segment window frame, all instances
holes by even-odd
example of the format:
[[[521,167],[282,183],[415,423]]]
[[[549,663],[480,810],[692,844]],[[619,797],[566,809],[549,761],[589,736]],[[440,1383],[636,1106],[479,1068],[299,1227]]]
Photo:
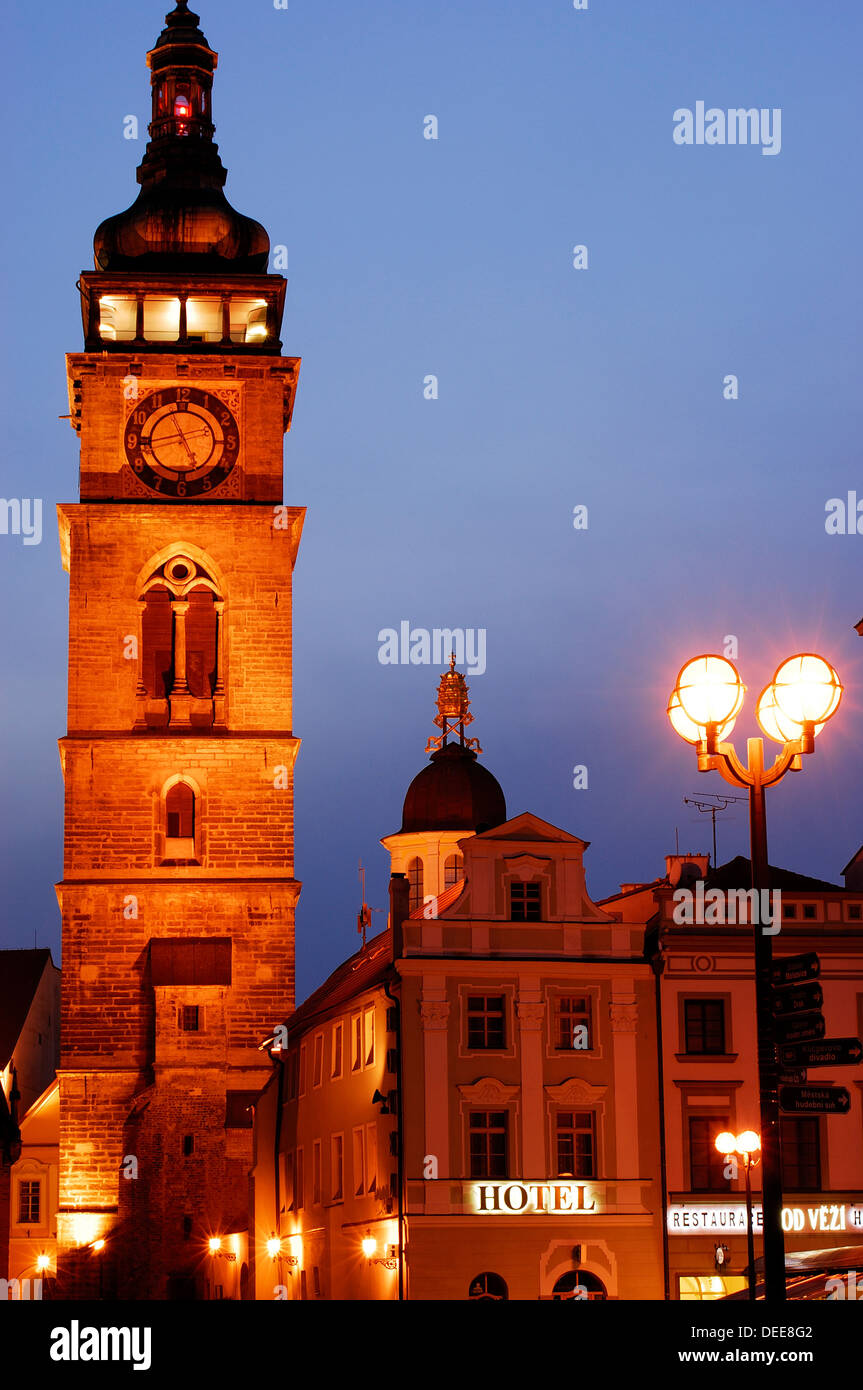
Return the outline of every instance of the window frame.
[[[344,1072],[344,1022],[340,1020],[333,1025],[331,1044],[331,1067],[330,1076],[331,1080],[342,1079]]]
[[[478,1106],[470,1105],[466,1111],[467,1160],[466,1168],[469,1180],[504,1181],[510,1177],[511,1157],[510,1135],[512,1129],[510,1108],[506,1104],[490,1108],[486,1105]],[[495,1134],[503,1134],[503,1147],[502,1162],[503,1172],[479,1171],[475,1160],[485,1157],[486,1161],[483,1166],[487,1169],[494,1167],[489,1143],[485,1147],[485,1155],[475,1153],[471,1138],[475,1134],[485,1134],[489,1140]],[[491,1125],[491,1117],[503,1116],[504,1121],[503,1125]],[[481,1116],[487,1117],[484,1128],[472,1123]]]

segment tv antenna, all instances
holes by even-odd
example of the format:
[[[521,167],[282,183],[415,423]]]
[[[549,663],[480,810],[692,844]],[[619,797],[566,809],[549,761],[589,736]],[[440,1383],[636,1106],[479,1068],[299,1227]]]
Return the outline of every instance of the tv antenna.
[[[366,934],[372,923],[372,912],[383,912],[383,909],[369,907],[366,901],[365,868],[360,860],[358,864],[358,870],[361,888],[361,909],[357,916],[357,932],[362,935],[363,948],[366,944]]]
[[[729,803],[745,801],[749,798],[730,794],[707,794],[700,798],[683,797],[684,804],[694,805],[699,812],[711,815],[712,821],[713,853],[713,868],[717,868],[716,815],[727,809]]]

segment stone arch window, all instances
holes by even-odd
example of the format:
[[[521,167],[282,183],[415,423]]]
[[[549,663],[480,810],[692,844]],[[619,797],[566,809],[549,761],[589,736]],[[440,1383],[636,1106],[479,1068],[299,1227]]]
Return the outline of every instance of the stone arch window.
[[[573,1269],[560,1276],[553,1286],[552,1299],[559,1301],[580,1299],[587,1301],[603,1301],[608,1297],[605,1285],[595,1274],[583,1269]]]
[[[445,890],[461,880],[464,874],[463,865],[463,857],[459,854],[453,854],[446,858],[444,866],[444,888]]]
[[[171,777],[162,789],[160,827],[162,850],[158,857],[163,865],[188,865],[201,863],[200,844],[200,790],[188,775]]]
[[[224,601],[217,581],[205,565],[182,551],[153,567],[139,589],[139,663],[135,728],[225,727],[224,640]]]
[[[415,857],[410,862],[408,868],[408,876],[410,892],[410,907],[411,913],[423,905],[423,897],[424,877],[423,862],[421,858]]]
[[[177,782],[169,790],[166,797],[166,838],[177,838],[194,839],[195,813],[195,795],[191,787],[186,782]]]
[[[495,1272],[483,1272],[471,1281],[468,1295],[470,1299],[486,1301],[501,1301],[508,1300],[508,1287],[504,1279]]]

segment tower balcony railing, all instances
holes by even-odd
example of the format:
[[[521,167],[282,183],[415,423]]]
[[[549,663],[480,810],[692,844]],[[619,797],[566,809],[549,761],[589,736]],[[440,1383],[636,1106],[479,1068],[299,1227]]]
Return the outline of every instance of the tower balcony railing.
[[[286,283],[282,276],[211,277],[204,274],[176,277],[141,274],[90,274],[80,277],[86,351],[169,351],[176,350],[278,354],[282,346],[279,338]]]

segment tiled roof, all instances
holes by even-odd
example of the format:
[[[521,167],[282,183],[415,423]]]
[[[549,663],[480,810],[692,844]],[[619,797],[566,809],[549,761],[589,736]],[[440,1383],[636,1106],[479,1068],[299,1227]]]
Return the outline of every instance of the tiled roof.
[[[0,950],[0,1068],[5,1067],[12,1055],[19,1038],[36,991],[46,966],[51,961],[51,951],[46,948],[24,950]]]
[[[467,879],[463,877],[447,888],[439,896],[432,898],[431,903],[425,903],[410,913],[410,919],[437,918],[451,905],[459,898],[466,885]]]
[[[807,876],[773,866],[769,866],[769,886],[773,889],[778,889],[801,892],[841,892],[846,891],[839,885]],[[707,887],[714,887],[725,890],[732,889],[747,889],[751,887],[751,867],[749,858],[738,856],[726,864],[709,873],[706,880]]]
[[[304,1030],[322,1013],[347,1002],[365,990],[380,983],[391,974],[392,960],[391,932],[387,929],[367,942],[361,950],[340,965],[317,990],[302,1003],[288,1019],[289,1035],[293,1037]]]

